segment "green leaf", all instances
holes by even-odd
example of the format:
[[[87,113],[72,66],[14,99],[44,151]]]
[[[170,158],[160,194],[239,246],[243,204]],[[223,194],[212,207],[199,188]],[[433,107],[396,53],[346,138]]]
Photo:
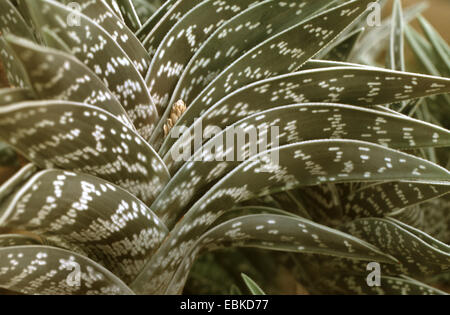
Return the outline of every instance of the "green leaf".
[[[422,17],[419,17],[418,19],[423,30],[428,39],[432,45],[437,55],[441,60],[442,62],[447,68],[446,74],[450,74],[450,57],[448,53],[442,44],[443,39],[436,30],[432,27],[430,23]]]
[[[11,34],[29,39],[30,40],[35,40],[32,32],[22,16],[15,6],[8,0],[2,0],[0,3],[0,31],[2,35]]]
[[[40,242],[35,238],[26,235],[18,234],[4,234],[0,235],[0,248],[9,247],[19,246],[32,245],[41,245],[41,242]]]
[[[424,66],[428,72],[434,75],[441,75],[431,60],[429,56],[428,56],[431,48],[427,42],[414,30],[410,26],[406,26],[404,33],[412,50],[419,60]]]
[[[388,218],[396,224],[413,234],[428,244],[434,247],[435,248],[445,252],[450,252],[450,246],[434,238],[423,231],[397,220],[392,218]]]
[[[383,266],[384,271],[386,272],[416,276],[432,275],[446,271],[450,268],[450,247],[446,245],[446,250],[434,247],[435,241],[430,244],[428,239],[420,237],[399,225],[395,221],[388,219],[381,219],[370,218],[366,219],[359,219],[345,226],[345,231],[370,243],[377,247],[385,253],[391,255],[399,260],[401,264],[394,266]]]
[[[192,246],[190,251],[184,258],[170,282],[166,289],[165,294],[176,294],[182,288],[187,277],[187,272],[198,253],[204,250],[214,250],[224,247],[255,247],[264,249],[305,253],[318,253],[324,255],[334,255],[344,257],[354,257],[364,260],[380,259],[384,261],[392,262],[391,258],[383,254],[374,247],[353,237],[319,224],[300,218],[263,214],[265,215],[252,215],[236,218],[226,222],[212,229],[206,233]],[[136,280],[132,286],[138,293],[140,289]],[[149,288],[148,284],[144,285]]]
[[[0,209],[0,227],[6,227],[31,232],[56,245],[78,253],[90,258],[106,267],[112,272],[126,282],[131,282],[144,266],[148,258],[154,253],[168,233],[167,229],[154,214],[151,210],[135,197],[122,189],[96,177],[64,171],[54,170],[49,170],[38,173],[25,183],[9,202],[3,203]]]
[[[384,113],[377,111],[350,106],[326,104],[304,104],[281,107],[253,115],[227,127],[224,131],[217,134],[201,147],[195,147],[195,134],[185,132],[173,149],[165,158],[165,162],[174,176],[155,201],[152,206],[165,223],[170,224],[176,220],[185,207],[193,200],[200,197],[211,184],[239,165],[242,159],[228,158],[229,149],[233,149],[233,158],[239,150],[236,142],[230,143],[228,135],[237,132],[247,130],[257,130],[260,135],[267,137],[265,150],[280,145],[304,141],[324,139],[337,139],[341,138],[367,141],[398,149],[423,145],[431,145],[434,139],[439,139],[437,144],[450,145],[450,132],[406,117]],[[269,129],[271,125],[279,128],[280,135],[276,139],[276,144]],[[212,124],[192,129],[203,135]],[[181,151],[194,152],[185,164]],[[193,168],[201,180],[193,180],[191,175]],[[250,152],[250,145],[243,149],[243,156],[247,156]],[[353,124],[356,119],[361,124]]]
[[[23,66],[18,59],[15,53],[5,40],[3,36],[0,36],[0,61],[3,67],[6,72],[6,77],[9,83],[12,87],[21,88],[25,89],[30,87],[30,83],[28,82],[28,78],[25,70]]]
[[[182,92],[188,90],[192,94],[197,94],[219,73],[233,62],[236,58],[268,38],[296,24],[327,4],[329,0],[294,0],[289,6],[283,2],[271,1],[233,0],[225,2],[205,1],[190,11],[171,30],[159,46],[147,78],[147,84],[151,90],[153,98],[161,114],[166,108],[180,99],[187,99],[187,94]]]
[[[23,88],[4,88],[0,89],[0,106],[7,105],[14,103],[18,103],[24,101],[30,100],[34,98],[33,94],[29,89]]]
[[[123,18],[128,28],[135,32],[142,27],[141,23],[134,6],[133,2],[130,0],[106,0],[111,3],[115,3],[114,5],[119,7],[120,10]]]
[[[331,67],[311,70],[307,70],[263,80],[249,85],[231,93],[216,103],[212,103],[204,107],[188,108],[187,112],[177,121],[176,126],[180,128],[188,128],[195,124],[195,120],[201,117],[202,124],[221,126],[233,123],[251,114],[257,113],[270,108],[297,103],[321,102],[326,103],[338,103],[362,106],[369,106],[392,103],[398,101],[441,93],[450,92],[450,79],[389,70],[371,67]],[[166,156],[169,150],[177,140],[173,133],[166,138],[159,152],[162,156]]]
[[[52,0],[26,0],[33,18],[39,27],[46,27],[56,33],[70,48],[73,54],[97,75],[117,98],[125,109],[138,131],[145,139],[149,138],[158,119],[158,115],[142,77],[130,59],[111,36],[96,23],[83,14],[72,10]],[[80,18],[80,26],[71,26],[67,23],[74,14]]]
[[[168,0],[160,7],[159,7],[157,11],[148,19],[145,22],[142,26],[136,33],[137,38],[142,42],[144,41],[146,37],[158,23],[162,20],[165,15],[172,7],[178,0]],[[147,0],[142,0],[145,1]]]
[[[84,103],[91,105],[97,106],[109,112],[130,128],[134,128],[124,109],[114,95],[107,89],[102,81],[88,68],[82,63],[72,56],[55,50],[36,45],[31,42],[15,37],[9,36],[7,39],[8,43],[13,49],[24,66],[27,72],[28,78],[37,96],[41,99],[51,99]]]
[[[151,203],[169,180],[169,175],[164,164],[154,150],[137,134],[109,113],[99,108],[83,104],[60,101],[38,101],[0,107],[0,124],[1,138],[20,152],[26,157],[42,168],[59,168],[81,172],[97,176],[113,183],[127,190],[147,204]]]
[[[242,273],[242,277],[245,283],[250,291],[253,295],[266,295],[264,291],[256,284],[256,282],[246,275]]]
[[[1,142],[0,143],[0,166],[8,166],[14,164],[17,160],[17,156],[14,150],[9,146],[8,145]]]
[[[187,96],[179,95],[178,97],[186,103],[188,107],[184,117],[198,117],[198,113],[212,105],[231,92],[247,84],[278,75],[289,73],[297,70],[309,59],[315,55],[344,30],[348,25],[365,11],[369,0],[352,1],[325,12],[310,19],[297,24],[259,44],[238,58],[215,78],[200,94]],[[158,138],[163,128],[158,128],[152,137],[151,143],[159,147]],[[170,114],[167,110],[162,119],[167,119]],[[305,48],[304,43],[309,43]]]
[[[419,204],[444,195],[450,192],[450,183],[446,182],[441,185],[432,185],[426,182],[390,182],[386,183],[379,183],[358,189],[342,196],[345,216],[349,218],[372,217],[381,217],[400,210],[404,208]]]
[[[394,70],[403,71],[405,70],[404,49],[404,41],[403,37],[404,27],[403,11],[402,13],[401,2],[398,0],[394,0],[393,16],[393,20],[391,26],[390,42],[388,62],[388,68]]]
[[[168,2],[164,0],[132,0],[132,1],[134,5],[135,9],[140,21],[147,21],[162,5],[162,4]]]
[[[71,1],[73,0],[64,0],[64,4],[73,3],[79,3],[81,10],[81,12],[91,19],[111,35],[112,39],[118,44],[132,61],[138,71],[144,76],[147,72],[150,61],[150,57],[141,43],[130,29],[125,25],[123,21],[116,16],[111,8],[102,0],[92,0],[88,2],[81,0]]]
[[[93,261],[87,258],[72,252],[53,247],[43,246],[18,246],[12,247],[0,248],[0,282],[4,288],[25,294],[31,294],[52,295],[56,294],[93,295],[99,294],[106,295],[130,295],[134,294],[122,281],[113,274]],[[76,278],[79,273],[80,277],[79,286],[76,282]],[[75,280],[72,284],[70,280]]]
[[[333,183],[359,181],[408,180],[429,180],[433,182],[449,181],[450,173],[446,170],[432,163],[403,153],[365,142],[348,140],[321,140],[293,144],[263,152],[238,166],[219,181],[200,198],[195,203],[171,231],[169,236],[146,266],[147,271],[142,273],[138,279],[154,279],[154,289],[158,287],[167,280],[167,268],[178,266],[187,250],[198,237],[208,229],[212,222],[239,203],[253,198],[303,186],[310,186],[326,183]],[[191,183],[194,183],[203,177],[197,175],[193,167],[190,174]],[[269,154],[278,153],[278,161],[273,161]],[[190,187],[183,187],[184,191],[189,191]]]
[[[148,28],[154,24],[152,23],[146,26],[144,24],[145,30],[138,30],[139,37],[145,47],[149,53],[151,57],[153,57],[159,45],[174,25],[178,22],[179,18],[187,14],[192,9],[204,0],[190,0],[188,1],[180,0],[170,1],[166,4],[155,18],[156,26],[155,24],[151,30]],[[161,18],[160,14],[164,14]],[[156,18],[160,19],[156,22]],[[141,38],[145,35],[144,39]]]
[[[331,49],[327,49],[327,53],[325,54],[323,59],[326,59],[336,61],[347,61],[355,46],[365,29],[357,29],[344,37],[338,42],[330,47]]]
[[[397,277],[381,276],[380,280],[381,286],[368,286],[366,277],[358,275],[337,274],[329,279],[320,279],[321,282],[328,287],[326,291],[330,294],[356,294],[360,295],[364,294],[369,295],[446,295],[446,293],[416,280],[410,279],[406,279]]]
[[[10,199],[13,192],[18,190],[27,180],[37,172],[37,167],[31,163],[24,166],[11,177],[0,186],[0,206],[4,206],[3,205],[9,197]]]

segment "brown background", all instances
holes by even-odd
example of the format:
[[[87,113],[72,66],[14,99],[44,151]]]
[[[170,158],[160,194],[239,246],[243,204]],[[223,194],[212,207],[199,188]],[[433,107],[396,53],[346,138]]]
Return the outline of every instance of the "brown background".
[[[450,42],[450,0],[430,0],[426,1],[422,0],[402,0],[403,7],[405,7],[422,2],[428,3],[428,8],[423,14],[426,19],[438,30],[444,39],[448,42]],[[390,3],[387,6],[388,13],[391,12],[391,7],[393,0],[389,0]]]

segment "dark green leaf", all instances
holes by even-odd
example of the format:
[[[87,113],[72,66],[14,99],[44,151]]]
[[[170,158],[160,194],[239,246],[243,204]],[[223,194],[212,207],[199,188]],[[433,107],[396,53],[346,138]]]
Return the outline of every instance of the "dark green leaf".
[[[0,282],[4,288],[25,294],[39,294],[43,295],[66,294],[84,294],[93,295],[97,294],[122,295],[130,295],[134,293],[118,278],[110,272],[96,263],[86,258],[75,253],[53,247],[43,246],[18,246],[12,247],[0,248]],[[80,280],[79,285],[75,282],[78,275],[80,276]]]
[[[120,186],[139,198],[146,204],[151,203],[169,180],[169,176],[165,166],[154,150],[137,134],[109,113],[99,108],[83,104],[59,101],[41,101],[35,102],[23,103],[0,107],[0,124],[1,138],[20,152],[26,157],[42,168],[59,168],[81,172],[97,176]]]

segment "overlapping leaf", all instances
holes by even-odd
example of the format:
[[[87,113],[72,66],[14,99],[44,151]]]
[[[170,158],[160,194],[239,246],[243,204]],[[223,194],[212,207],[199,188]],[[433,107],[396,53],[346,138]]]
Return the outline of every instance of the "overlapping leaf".
[[[0,106],[16,103],[32,99],[34,98],[33,94],[29,89],[23,88],[2,88],[4,89],[0,89]]]
[[[254,0],[229,0],[224,2],[216,1],[204,1],[195,7],[182,17],[172,29],[166,35],[164,39],[159,45],[151,64],[150,69],[147,75],[147,84],[152,94],[153,99],[160,114],[162,114],[167,106],[172,92],[178,80],[183,72],[185,66],[207,38],[219,27],[231,18],[244,10],[249,6],[259,2]]]
[[[188,106],[187,115],[191,117],[198,117],[198,113],[215,103],[232,91],[252,82],[298,70],[306,61],[315,55],[344,30],[349,24],[366,10],[368,0],[353,1],[323,13],[308,20],[299,23],[257,45],[236,60],[216,77],[199,95],[192,95],[188,98],[182,98]],[[151,142],[157,144],[156,140],[154,135]],[[168,118],[169,114],[167,111],[163,118]],[[329,27],[332,20],[333,28]],[[309,43],[306,48],[303,43]]]
[[[9,34],[13,34],[30,40],[34,40],[34,37],[30,29],[22,16],[14,5],[8,0],[4,0],[0,2],[0,31],[2,35]]]
[[[441,185],[432,185],[429,183],[405,182],[391,182],[372,185],[362,188],[350,193],[342,198],[342,202],[344,205],[344,215],[349,218],[368,217],[381,217],[404,208],[419,204],[446,194],[450,192],[450,185],[448,182]]]
[[[0,248],[17,246],[36,245],[41,245],[41,243],[36,239],[32,237],[24,235],[18,234],[3,234],[1,235],[0,236]]]
[[[0,227],[5,227],[32,232],[57,245],[76,252],[90,258],[106,267],[116,275],[126,282],[132,281],[145,264],[148,257],[153,254],[167,234],[167,229],[152,212],[149,208],[136,198],[122,189],[96,177],[57,170],[51,170],[38,173],[25,183],[9,202],[3,203],[0,209]]]
[[[315,185],[328,182],[333,183],[355,181],[376,181],[402,179],[407,180],[429,180],[433,182],[448,181],[450,174],[447,170],[424,160],[376,145],[360,141],[342,140],[325,140],[298,143],[274,149],[264,152],[242,164],[223,178],[200,199],[196,202],[172,230],[170,235],[147,265],[145,269],[133,284],[141,289],[156,290],[163,284],[178,265],[186,252],[198,238],[214,221],[228,210],[240,202],[282,190],[287,190],[297,187]],[[191,169],[190,175],[192,182],[198,181],[195,169]],[[278,153],[277,163],[268,153]],[[245,184],[242,183],[242,178],[246,178]]]
[[[93,261],[75,253],[53,247],[43,246],[17,246],[13,247],[0,248],[0,282],[5,289],[26,294],[42,294],[46,295],[63,294],[82,294],[95,295],[99,294],[120,295],[130,295],[134,294],[122,281],[113,274]],[[79,284],[76,282],[79,274]]]
[[[133,3],[132,0],[107,0],[115,6],[119,8],[122,16],[125,22],[129,29],[135,32],[136,31],[142,26],[140,21],[139,16],[138,16]]]
[[[168,181],[169,176],[165,166],[154,150],[137,134],[109,113],[99,108],[83,104],[59,101],[38,101],[0,107],[0,124],[1,138],[24,154],[29,159],[42,168],[51,168],[56,167],[68,170],[78,171],[97,176],[116,184],[127,190],[147,204],[151,203]]]
[[[217,134],[201,148],[191,148],[190,137],[186,143],[182,137],[182,147],[175,147],[165,162],[175,175],[162,192],[152,206],[161,218],[170,225],[191,201],[200,197],[206,188],[240,164],[241,159],[235,158],[239,149],[239,144],[235,142],[230,143],[230,135],[239,132],[243,134],[249,134],[251,141],[257,142],[260,149],[269,149],[275,146],[304,141],[322,139],[336,139],[340,138],[362,140],[380,144],[395,148],[405,148],[411,146],[431,145],[434,139],[438,139],[436,145],[447,145],[450,141],[450,133],[446,130],[430,126],[409,118],[350,106],[326,104],[304,104],[281,107],[256,114],[240,121]],[[183,162],[183,156],[179,151],[193,152],[192,156],[186,164],[177,172],[178,168]],[[242,156],[249,156],[251,145],[246,145],[242,150]],[[257,131],[260,138],[252,139],[251,130]],[[270,128],[276,126],[279,130],[279,135],[273,133]],[[359,120],[362,124],[353,124],[355,120]],[[196,177],[191,176],[194,168]],[[266,139],[263,144],[261,137]],[[206,125],[203,130],[208,130]],[[231,152],[233,158],[229,158]],[[440,136],[433,136],[435,133]]]
[[[102,0],[96,0],[87,2],[80,0],[75,1],[69,0],[63,0],[65,4],[72,3],[70,4],[78,3],[82,13],[84,14],[104,29],[123,50],[132,61],[138,71],[144,76],[148,69],[150,62],[150,58],[145,49],[130,29],[125,25],[123,21],[116,16],[110,7]]]
[[[326,291],[330,294],[356,294],[360,295],[364,294],[373,295],[446,295],[446,293],[416,280],[385,276],[381,276],[380,281],[380,286],[371,286],[367,285],[367,278],[359,275],[355,275],[337,274],[337,275],[327,278],[320,279]]]
[[[389,254],[398,259],[401,264],[396,266],[383,266],[384,271],[388,272],[413,276],[420,276],[436,274],[450,270],[450,247],[448,246],[437,248],[434,246],[435,242],[429,243],[429,239],[419,237],[413,233],[402,227],[394,221],[386,219],[379,219],[369,218],[367,219],[359,219],[349,224],[345,228],[346,231],[376,246],[385,253]]]
[[[239,56],[268,38],[303,20],[330,2],[325,0],[315,1],[296,0],[291,2],[288,6],[285,2],[269,1],[242,1],[217,3],[213,1],[204,2],[195,8],[172,29],[158,49],[162,54],[156,53],[152,70],[149,74],[148,81],[154,100],[163,110],[179,99],[187,99],[190,94],[196,95],[218,74],[230,64]],[[210,10],[216,11],[218,6],[222,6],[218,13],[209,13]],[[190,40],[195,36],[195,41]]]
[[[392,261],[390,257],[383,254],[374,247],[348,235],[304,219],[277,215],[251,215],[233,219],[222,224],[203,235],[184,258],[177,271],[164,293],[173,294],[179,293],[184,285],[193,262],[200,251],[232,246],[245,247],[255,247],[276,250],[311,253],[317,253],[347,257],[355,257],[368,260],[379,259],[383,261]]]
[[[141,22],[146,22],[162,5],[168,1],[162,0],[132,0],[133,3],[137,14]]]
[[[21,88],[25,89],[31,87],[27,77],[26,72],[23,66],[19,61],[15,53],[12,49],[6,42],[2,35],[0,38],[0,57],[3,67],[6,71],[6,76],[8,83],[14,87]]]
[[[139,133],[145,138],[149,138],[158,118],[156,110],[142,77],[139,73],[131,60],[109,34],[97,24],[82,13],[74,11],[51,0],[32,0],[27,2],[36,24],[40,27],[46,27],[57,34],[71,50],[73,54],[103,80],[106,85],[122,104]],[[70,26],[67,21],[75,14],[79,17],[80,26]]]
[[[148,28],[154,24],[152,23],[147,26],[144,26],[148,32],[144,39],[140,38],[144,46],[152,57],[153,57],[159,45],[173,26],[177,23],[178,20],[186,14],[193,8],[204,0],[192,0],[188,1],[178,0],[172,0],[167,2],[165,6],[161,10],[157,12],[155,17],[160,17],[156,24],[150,32]],[[161,18],[158,13],[164,14]]]
[[[136,35],[141,42],[143,42],[148,34],[150,33],[157,23],[159,23],[161,20],[165,15],[178,0],[167,0],[162,6],[158,8],[158,9],[151,17],[146,20],[142,26],[136,33]]]
[[[55,50],[42,47],[16,37],[8,37],[7,39],[9,44],[15,51],[25,68],[27,72],[29,80],[37,96],[41,99],[54,99],[58,100],[78,102],[97,106],[109,112],[130,128],[134,128],[124,109],[114,95],[108,90],[100,79],[82,63],[70,55]]]
[[[32,176],[37,172],[37,167],[31,163],[24,166],[11,177],[0,186],[0,204],[4,204],[5,200],[10,197],[13,192],[17,190]]]
[[[334,67],[312,70],[306,70],[257,82],[240,89],[230,94],[218,102],[205,107],[191,108],[177,121],[177,126],[193,129],[199,122],[194,121],[201,116],[201,122],[204,126],[211,125],[222,127],[235,122],[249,115],[271,108],[294,103],[321,102],[349,104],[363,106],[371,106],[436,94],[450,92],[450,79],[402,72],[397,72],[379,68],[358,67]],[[176,137],[172,135],[166,138],[160,150],[163,157],[171,148],[175,148]]]

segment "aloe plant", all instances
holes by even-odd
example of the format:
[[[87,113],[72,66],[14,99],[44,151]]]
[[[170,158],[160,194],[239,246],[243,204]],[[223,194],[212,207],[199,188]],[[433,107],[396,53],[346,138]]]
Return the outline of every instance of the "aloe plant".
[[[444,293],[428,285],[426,280],[449,271],[450,253],[448,245],[417,228],[411,211],[450,192],[450,171],[420,155],[420,151],[450,146],[450,131],[436,124],[400,113],[394,105],[450,92],[450,78],[407,72],[400,65],[402,32],[392,32],[392,62],[388,68],[345,62],[359,38],[371,0],[343,1],[324,0],[260,1],[167,0],[163,3],[125,0],[60,1],[48,0],[7,0],[0,2],[0,54],[11,86],[0,92],[0,139],[31,161],[0,187],[0,288],[23,294],[181,294],[191,274],[195,278],[196,262],[202,253],[229,248],[242,248],[232,253],[256,269],[285,267],[311,293]],[[269,127],[277,127],[281,133],[265,141],[264,150],[252,154],[251,143],[236,143],[225,149],[219,145],[230,130],[263,130],[267,135]],[[218,273],[230,282],[230,267],[211,256],[200,272]],[[381,265],[381,283],[374,287],[367,284],[367,266],[374,263]],[[260,265],[249,257],[246,248],[272,250]],[[253,291],[263,292],[252,272],[243,278]],[[229,150],[241,151],[246,159],[227,159]],[[192,152],[184,159],[176,158],[181,149]],[[398,5],[394,31],[402,20]],[[198,140],[194,132],[210,135]],[[437,53],[443,58],[444,44]]]

